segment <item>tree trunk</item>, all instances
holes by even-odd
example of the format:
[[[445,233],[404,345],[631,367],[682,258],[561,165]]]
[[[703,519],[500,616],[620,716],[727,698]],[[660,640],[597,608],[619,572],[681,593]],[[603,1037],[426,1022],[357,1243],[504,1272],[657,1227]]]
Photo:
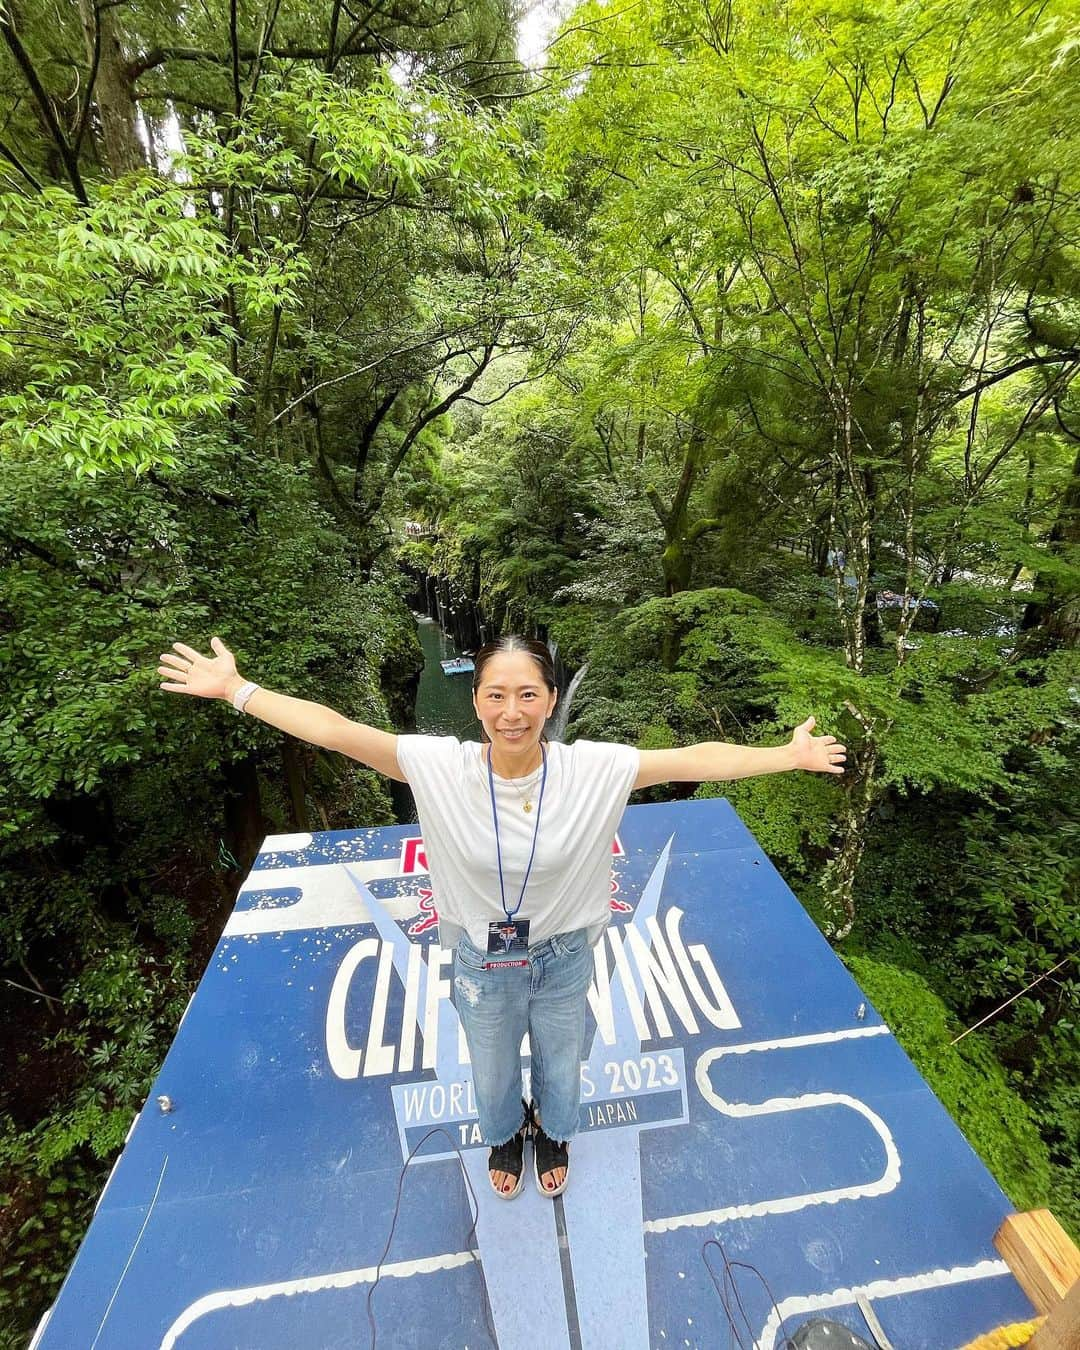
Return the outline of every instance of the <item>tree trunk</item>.
[[[226,793],[224,799],[225,826],[229,848],[237,860],[241,877],[248,871],[266,834],[266,824],[262,811],[256,756],[253,754],[225,766]]]
[[[356,450],[353,469],[353,500],[358,505],[362,502],[366,469],[376,431],[389,412],[401,391],[398,387],[388,390],[381,402],[375,408],[372,415],[362,427]]]
[[[862,613],[862,646],[864,654],[868,648],[884,646],[882,621],[877,603],[878,588],[874,580],[877,569],[879,554],[876,513],[876,499],[877,481],[872,469],[865,469],[862,474],[867,525],[866,562],[866,590]]]
[[[294,827],[300,831],[307,831],[311,829],[306,798],[306,769],[302,750],[299,744],[294,738],[286,736],[282,743],[282,755],[292,808]]]
[[[1080,593],[1072,589],[1061,595],[1057,588],[1060,584],[1051,573],[1040,572],[1035,579],[1035,592],[1043,596],[1043,600],[1034,600],[1027,605],[1021,624],[1022,630],[1040,629],[1067,648],[1076,648],[1080,632]],[[1064,493],[1059,514],[1049,538],[1049,553],[1061,556],[1080,545],[1080,451],[1073,464],[1072,478]]]
[[[137,130],[136,108],[127,71],[128,63],[121,46],[115,22],[116,8],[100,6],[100,0],[79,0],[79,8],[93,80],[93,98],[98,112],[106,156],[112,173],[118,177],[146,166],[146,154]]]
[[[692,524],[688,523],[690,498],[704,450],[705,432],[694,428],[687,446],[681,474],[670,508],[666,508],[655,487],[649,487],[645,493],[664,530],[665,546],[661,559],[665,584],[665,593],[668,597],[690,588],[692,576],[693,546],[703,534],[718,527],[722,522],[714,519],[700,520]]]
[[[256,444],[260,453],[267,454],[269,449],[267,444],[271,423],[274,365],[278,347],[282,314],[282,305],[276,305],[273,311],[262,361],[262,366],[256,394],[255,413],[255,434]]]
[[[662,555],[662,563],[665,586],[665,594],[670,597],[689,588],[692,574],[692,557],[685,547],[684,541],[680,536],[669,542]]]
[[[859,754],[855,767],[858,777],[847,789],[840,846],[825,866],[820,881],[826,904],[825,934],[836,942],[846,938],[854,926],[856,915],[854,884],[858,867],[867,843],[867,820],[880,791],[875,779],[878,757],[877,742],[870,736]]]

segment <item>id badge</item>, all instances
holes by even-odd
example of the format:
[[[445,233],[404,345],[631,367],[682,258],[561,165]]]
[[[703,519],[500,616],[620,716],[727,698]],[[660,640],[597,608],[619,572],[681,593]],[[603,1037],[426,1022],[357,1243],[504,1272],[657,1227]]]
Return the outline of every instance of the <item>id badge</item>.
[[[515,967],[529,965],[527,958],[530,920],[526,919],[509,920],[505,919],[489,922],[488,932],[486,968]]]

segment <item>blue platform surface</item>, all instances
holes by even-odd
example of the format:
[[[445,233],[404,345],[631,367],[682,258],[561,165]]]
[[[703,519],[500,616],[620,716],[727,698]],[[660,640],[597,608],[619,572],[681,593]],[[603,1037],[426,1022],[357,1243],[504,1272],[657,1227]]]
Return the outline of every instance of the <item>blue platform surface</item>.
[[[612,924],[595,952],[596,979],[589,997],[581,1119],[567,1192],[553,1203],[531,1183],[511,1204],[491,1193],[473,1109],[469,1065],[450,995],[450,953],[440,950],[418,826],[272,837],[264,843],[56,1301],[38,1329],[31,1350],[353,1350],[378,1347],[629,1350],[645,1347],[778,1347],[812,1316],[828,1317],[872,1340],[855,1299],[864,1295],[896,1350],[947,1350],[1034,1311],[991,1243],[1010,1204],[728,803],[712,800],[628,807],[612,852]],[[733,1339],[724,1304],[730,1305],[741,1338]],[[738,1299],[722,1268],[730,1260]]]

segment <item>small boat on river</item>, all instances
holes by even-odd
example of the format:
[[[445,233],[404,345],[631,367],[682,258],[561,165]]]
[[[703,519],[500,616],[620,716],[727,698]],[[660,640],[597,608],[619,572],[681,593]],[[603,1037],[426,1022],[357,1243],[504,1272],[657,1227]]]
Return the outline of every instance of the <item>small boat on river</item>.
[[[474,662],[470,657],[458,656],[440,662],[443,672],[447,675],[454,675],[473,672],[475,668]]]

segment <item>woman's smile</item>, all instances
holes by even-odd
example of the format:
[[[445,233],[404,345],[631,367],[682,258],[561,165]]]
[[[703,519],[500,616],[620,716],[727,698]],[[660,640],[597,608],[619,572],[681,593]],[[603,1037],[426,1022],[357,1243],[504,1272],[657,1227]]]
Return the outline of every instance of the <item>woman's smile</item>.
[[[543,732],[544,726],[554,707],[556,695],[547,688],[533,658],[523,651],[496,654],[486,663],[479,686],[474,691],[474,706],[485,732],[495,749],[494,770],[502,776],[520,776],[534,768],[537,757],[536,747]],[[500,723],[499,717],[523,717],[523,722]]]

